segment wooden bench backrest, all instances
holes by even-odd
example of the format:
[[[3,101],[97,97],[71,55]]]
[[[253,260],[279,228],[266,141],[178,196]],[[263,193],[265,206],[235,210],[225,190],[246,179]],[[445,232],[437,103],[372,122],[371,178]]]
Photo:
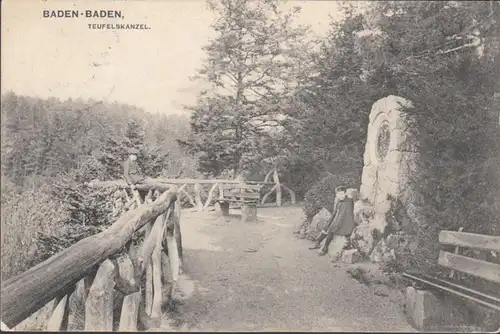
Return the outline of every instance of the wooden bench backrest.
[[[441,250],[439,255],[438,264],[445,267],[494,282],[500,283],[500,265],[494,263],[473,258],[458,254],[458,252],[452,253]],[[440,244],[444,245],[469,248],[486,251],[492,251],[500,255],[500,237],[496,236],[491,236],[471,233],[450,231],[441,231],[439,235],[439,240]]]
[[[239,184],[227,184],[223,186],[223,194],[224,198],[235,197],[245,199],[253,199],[258,200],[260,197],[260,191],[262,187],[261,185]]]

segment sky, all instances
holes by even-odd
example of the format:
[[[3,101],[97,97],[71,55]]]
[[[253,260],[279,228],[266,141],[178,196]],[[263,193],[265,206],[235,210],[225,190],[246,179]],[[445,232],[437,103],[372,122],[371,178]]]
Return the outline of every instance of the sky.
[[[2,0],[1,30],[2,34],[1,92],[11,91],[20,94],[45,98],[52,96],[63,99],[90,98],[132,104],[154,113],[184,113],[181,105],[195,103],[197,91],[203,88],[189,79],[202,64],[204,56],[202,49],[213,33],[210,26],[214,18],[203,0],[142,0],[138,1],[82,0],[77,1],[59,0]],[[290,7],[298,5],[302,7],[298,23],[309,25],[315,34],[324,35],[328,30],[330,18],[339,19],[338,1],[289,1],[285,6]],[[43,10],[67,10],[82,12],[86,10],[120,10],[124,18],[43,18]],[[90,29],[87,25],[94,23],[146,24],[150,30],[110,30]]]

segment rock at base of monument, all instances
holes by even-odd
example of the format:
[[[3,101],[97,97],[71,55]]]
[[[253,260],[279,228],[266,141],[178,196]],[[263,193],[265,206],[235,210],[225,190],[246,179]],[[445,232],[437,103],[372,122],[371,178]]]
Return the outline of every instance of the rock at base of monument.
[[[389,250],[386,245],[384,239],[381,239],[374,248],[370,254],[369,258],[371,262],[373,262],[377,263],[382,262],[383,258],[383,255]]]
[[[396,249],[399,245],[399,240],[398,236],[394,234],[391,234],[387,236],[386,241],[387,247],[391,248],[392,249]]]
[[[415,328],[419,330],[441,330],[452,326],[457,328],[461,326],[466,326],[463,320],[464,318],[460,311],[450,303],[443,300],[428,290],[419,290],[409,286],[406,290],[405,301],[405,313],[410,324]]]
[[[370,225],[368,221],[363,221],[357,225],[350,237],[352,246],[357,249],[364,254],[369,255],[374,247],[375,239],[374,241],[372,230],[374,229]]]
[[[374,213],[374,207],[369,201],[365,200],[359,200],[354,203],[354,214],[355,218],[357,221],[359,223],[364,220],[372,217]]]
[[[350,249],[348,250],[344,250],[342,253],[342,262],[349,264],[353,264],[358,262],[360,261],[362,257],[360,253],[357,249]]]

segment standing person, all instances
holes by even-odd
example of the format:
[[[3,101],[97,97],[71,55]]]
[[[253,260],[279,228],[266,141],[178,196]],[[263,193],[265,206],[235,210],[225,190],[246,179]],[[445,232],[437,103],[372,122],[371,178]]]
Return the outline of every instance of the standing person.
[[[132,186],[133,186],[143,180],[145,180],[140,171],[140,168],[137,162],[137,158],[136,154],[130,154],[126,161],[124,163],[124,177],[128,184]]]
[[[136,190],[136,184],[144,180],[145,179],[141,172],[140,168],[137,162],[137,155],[132,152],[124,163],[124,177],[126,181],[132,190]],[[141,198],[143,201],[148,191],[138,191]]]

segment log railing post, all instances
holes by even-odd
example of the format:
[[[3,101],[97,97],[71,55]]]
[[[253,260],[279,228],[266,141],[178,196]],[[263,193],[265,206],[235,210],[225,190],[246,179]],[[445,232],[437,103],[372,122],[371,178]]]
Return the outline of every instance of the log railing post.
[[[213,184],[209,191],[208,196],[208,197],[203,208],[204,211],[210,204],[212,200],[214,191],[217,189],[219,184],[218,183],[214,183],[216,184]]]
[[[151,312],[151,318],[157,325],[162,315],[161,307],[162,305],[162,286],[161,281],[162,273],[161,262],[162,242],[163,236],[167,222],[164,219],[160,222],[161,226],[159,232],[156,236],[155,246],[153,252],[151,256],[152,257],[153,279],[153,298]],[[165,216],[166,219],[169,216]]]
[[[137,327],[139,308],[139,304],[141,300],[141,291],[139,291],[128,295],[124,297],[120,319],[119,331],[137,331]]]
[[[100,266],[89,292],[85,306],[85,331],[113,331],[113,292],[115,284],[115,269],[113,264],[108,258]]]
[[[195,183],[194,186],[194,191],[196,207],[198,211],[202,211],[203,209],[203,204],[201,200],[201,187],[199,183]]]
[[[53,312],[48,321],[47,327],[47,331],[51,332],[60,331],[63,329],[62,326],[64,321],[65,315],[67,318],[68,310],[67,304],[68,300],[68,295],[66,294],[61,299],[57,298]]]
[[[180,268],[179,271],[181,275],[184,271],[184,264],[182,246],[182,240],[180,224],[181,220],[181,205],[180,201],[176,201],[174,205],[174,210],[172,216],[174,227],[174,231],[173,231],[177,246],[178,252],[179,262],[179,266]]]
[[[276,190],[277,186],[276,183],[263,197],[261,201],[261,204],[265,204],[266,201],[269,196]]]
[[[153,301],[153,271],[152,264],[149,260],[150,254],[149,256],[145,258],[147,262],[145,266],[146,271],[145,302],[145,311],[148,316],[152,315],[151,314],[151,310]],[[152,229],[151,226],[146,232],[145,236],[145,240],[144,242],[150,238],[153,234],[151,233]]]
[[[276,203],[278,207],[280,207],[282,203],[281,192],[281,187],[278,175],[276,168],[275,167],[273,174],[273,181],[275,182],[276,186]]]
[[[294,205],[296,204],[296,197],[294,191],[293,191],[284,184],[281,184],[281,187],[283,187],[283,189],[289,193],[291,200],[291,204]]]
[[[223,186],[223,184],[222,183],[218,183],[219,197],[220,200],[224,199]]]
[[[90,277],[85,277],[78,281],[79,282],[75,285],[75,289],[69,298],[68,302],[69,304],[68,331],[79,331],[84,330],[85,322],[85,304],[90,287],[89,283],[91,279]]]
[[[134,266],[129,256],[125,255],[118,264],[118,272],[117,279],[126,282],[131,286],[137,287],[138,291],[127,294],[124,298],[121,311],[120,318],[119,331],[137,331],[137,323],[138,319],[139,305],[141,298],[140,281],[137,280],[141,278],[136,274]]]
[[[266,175],[264,179],[264,183],[266,183],[270,180],[269,179],[271,176],[274,170],[272,168]]]
[[[194,200],[193,199],[185,189],[186,183],[185,185],[184,185],[178,190],[179,194],[185,195],[191,205],[196,208],[197,206]],[[179,200],[181,197],[182,196],[179,196]]]

